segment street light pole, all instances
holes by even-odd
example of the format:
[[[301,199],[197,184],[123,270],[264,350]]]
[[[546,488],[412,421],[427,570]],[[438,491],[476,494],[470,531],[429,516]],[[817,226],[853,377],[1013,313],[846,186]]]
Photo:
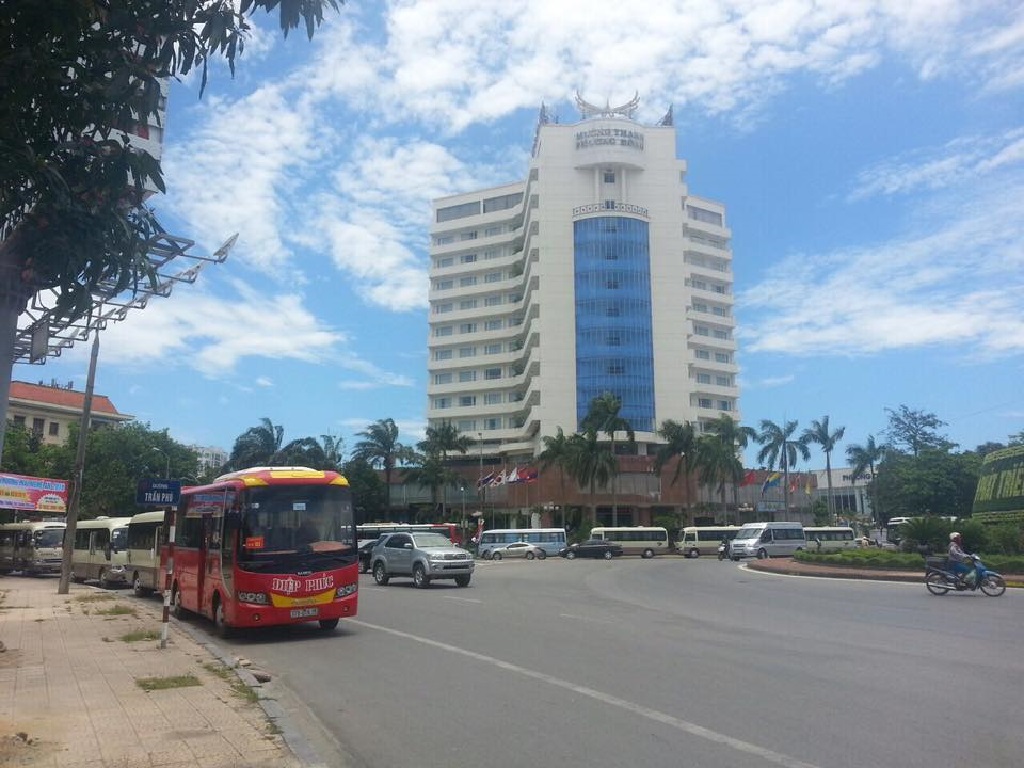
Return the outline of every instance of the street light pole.
[[[170,479],[170,458],[168,454],[163,450],[158,447],[153,447],[152,450],[157,452],[164,456],[165,460],[165,472],[164,479]]]

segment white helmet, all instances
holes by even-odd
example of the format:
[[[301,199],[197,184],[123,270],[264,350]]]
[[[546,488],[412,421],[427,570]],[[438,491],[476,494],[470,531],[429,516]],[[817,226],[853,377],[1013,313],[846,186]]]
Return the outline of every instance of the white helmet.
[[[951,542],[956,540],[960,538],[961,534],[958,532],[951,532],[949,535],[949,539]]]

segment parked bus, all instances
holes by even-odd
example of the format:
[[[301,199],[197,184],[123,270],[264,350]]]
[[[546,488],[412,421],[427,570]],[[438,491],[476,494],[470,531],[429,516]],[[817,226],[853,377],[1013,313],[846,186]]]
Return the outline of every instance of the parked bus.
[[[127,527],[131,517],[112,517],[102,516],[94,519],[77,521],[71,566],[71,580],[78,582],[95,579],[104,587],[122,586],[128,583],[126,564]]]
[[[51,573],[60,573],[62,564],[62,545],[65,527],[65,522],[22,522],[16,523],[0,524],[0,573],[21,572],[26,575],[35,575]]]
[[[856,536],[852,527],[840,527],[804,527],[804,532],[808,548],[812,550],[816,548],[821,550],[858,548],[861,542]]]
[[[481,534],[477,549],[477,555],[488,560],[495,547],[517,542],[527,542],[542,548],[547,555],[557,556],[560,550],[566,546],[566,538],[564,528],[513,528],[511,529],[497,529],[485,530]]]
[[[355,525],[349,481],[336,472],[299,467],[255,467],[223,475],[207,485],[183,488],[174,520],[173,565],[171,600],[176,617],[189,610],[212,619],[219,634],[226,636],[234,629],[318,621],[323,630],[335,629],[340,619],[357,615],[358,572]]]
[[[644,558],[653,558],[656,554],[668,552],[668,534],[667,529],[660,527],[638,527],[596,527],[591,530],[590,537],[616,543],[622,546],[624,554],[639,554]]]
[[[161,549],[168,541],[169,517],[164,510],[139,513],[132,517],[128,525],[127,538],[127,561],[128,579],[137,597],[163,589],[164,575],[161,569]]]
[[[396,523],[368,523],[357,526],[357,540],[362,541],[375,540],[384,533],[401,532],[438,532],[444,535],[456,545],[462,545],[462,535],[457,523],[414,524]]]
[[[689,526],[684,528],[682,538],[677,544],[677,551],[689,558],[696,558],[702,555],[717,555],[719,547],[723,541],[731,541],[739,530],[739,526]]]

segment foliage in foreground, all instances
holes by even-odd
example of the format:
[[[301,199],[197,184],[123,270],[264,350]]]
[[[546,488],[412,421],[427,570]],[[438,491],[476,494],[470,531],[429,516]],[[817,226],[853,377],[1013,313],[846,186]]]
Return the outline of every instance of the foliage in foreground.
[[[869,547],[860,549],[844,550],[832,553],[804,551],[796,552],[793,558],[801,562],[871,569],[916,571],[924,572],[924,556],[916,553],[897,552],[890,550]],[[987,567],[1005,574],[1024,574],[1024,556],[1017,555],[1009,556],[979,552],[980,557]]]

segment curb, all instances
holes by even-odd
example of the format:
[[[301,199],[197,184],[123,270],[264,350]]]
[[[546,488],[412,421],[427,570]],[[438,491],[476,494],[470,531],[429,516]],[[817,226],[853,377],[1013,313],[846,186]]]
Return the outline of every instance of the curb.
[[[816,578],[827,578],[851,580],[868,580],[913,583],[923,583],[923,573],[905,571],[889,571],[866,569],[857,570],[846,567],[823,565],[805,565],[790,561],[768,565],[766,561],[749,560],[745,564],[748,569],[757,572]],[[1024,577],[1015,574],[1011,576],[1004,576],[1007,588],[1024,588]]]
[[[229,655],[218,645],[210,640],[205,632],[171,616],[171,622],[211,655],[217,659],[228,669],[234,672],[242,683],[252,690],[257,697],[257,702],[270,723],[277,729],[288,750],[304,768],[329,768],[320,756],[294,725],[276,699],[272,698],[253,672],[238,665],[237,659]]]

